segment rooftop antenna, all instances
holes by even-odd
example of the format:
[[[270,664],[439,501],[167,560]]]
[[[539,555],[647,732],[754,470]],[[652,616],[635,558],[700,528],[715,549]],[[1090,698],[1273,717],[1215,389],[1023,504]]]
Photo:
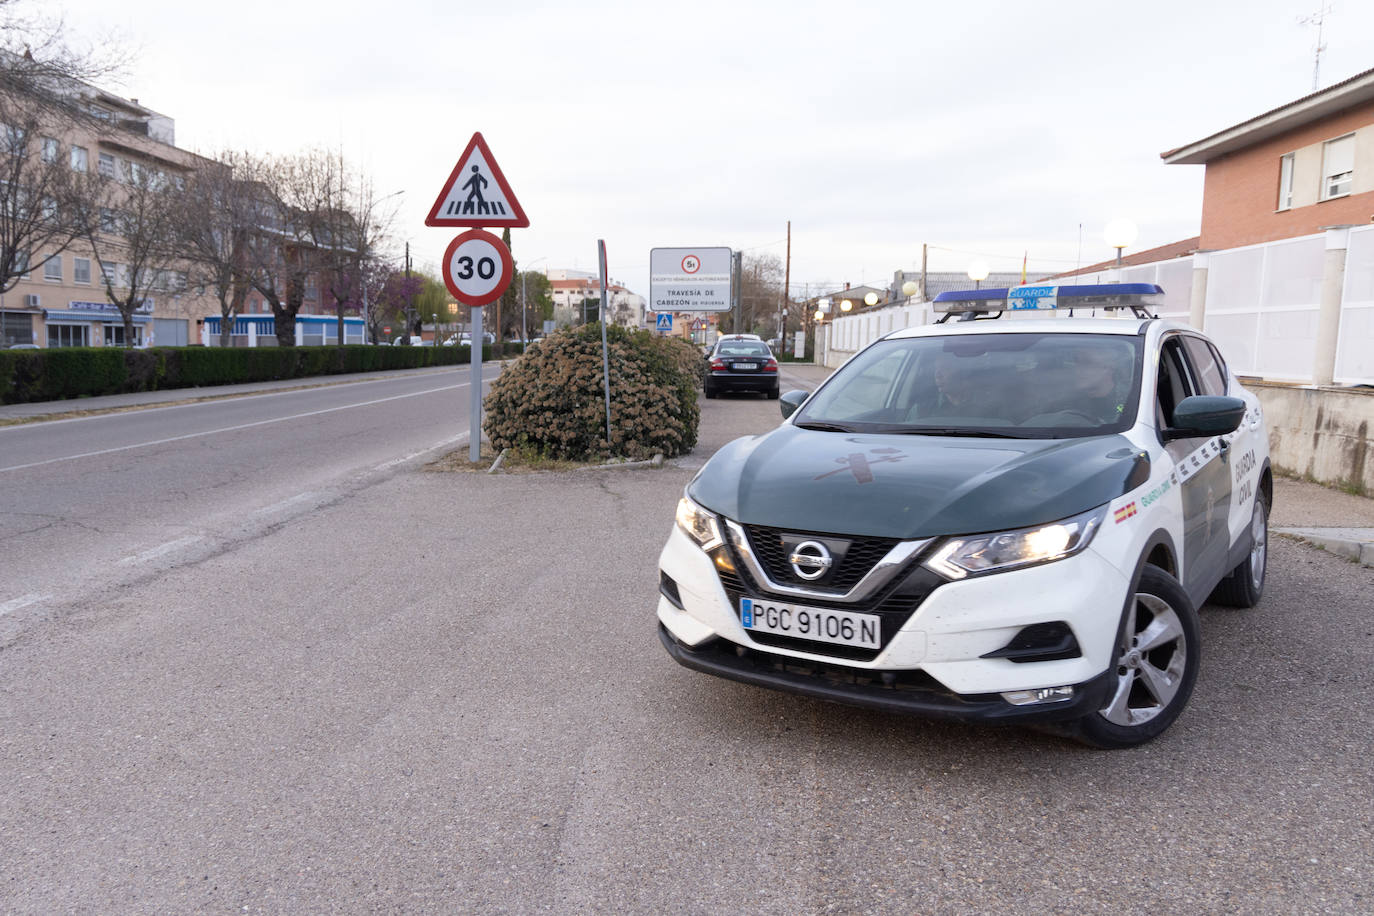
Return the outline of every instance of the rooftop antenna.
[[[1320,57],[1327,45],[1323,42],[1324,22],[1326,16],[1332,12],[1331,4],[1325,4],[1314,13],[1298,20],[1299,25],[1316,25],[1318,33],[1314,57],[1314,64],[1312,89],[1315,93],[1319,88]]]

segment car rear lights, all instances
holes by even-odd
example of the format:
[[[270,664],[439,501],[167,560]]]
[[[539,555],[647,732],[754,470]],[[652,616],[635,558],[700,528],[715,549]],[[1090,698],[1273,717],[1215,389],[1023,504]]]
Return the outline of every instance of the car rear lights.
[[[776,359],[770,357],[764,366],[762,371],[769,372],[778,372],[778,364]]]

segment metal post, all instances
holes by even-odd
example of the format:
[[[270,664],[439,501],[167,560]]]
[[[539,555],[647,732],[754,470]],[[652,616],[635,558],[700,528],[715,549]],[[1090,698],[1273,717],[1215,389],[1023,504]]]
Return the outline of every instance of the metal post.
[[[482,388],[482,377],[481,373],[483,337],[483,308],[474,306],[471,310],[472,316],[472,327],[470,339],[471,384],[470,405],[470,439],[469,458],[474,464],[480,460]]]
[[[608,454],[612,452],[611,433],[611,416],[608,349],[607,338],[608,288],[606,252],[604,240],[598,240],[598,249],[600,269],[601,297],[600,318],[603,356],[603,376],[605,395],[606,421],[606,430],[608,449]]]
[[[732,264],[735,318],[734,327],[734,333],[745,333],[742,324],[742,252],[733,252]]]

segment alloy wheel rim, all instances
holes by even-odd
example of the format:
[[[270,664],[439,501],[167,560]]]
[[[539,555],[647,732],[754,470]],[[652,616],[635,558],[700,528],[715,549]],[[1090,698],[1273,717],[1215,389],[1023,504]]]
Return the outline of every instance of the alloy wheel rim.
[[[1188,659],[1187,641],[1179,615],[1169,603],[1156,595],[1136,592],[1126,623],[1117,663],[1117,684],[1112,696],[1100,713],[1106,720],[1116,725],[1128,727],[1138,726],[1150,721],[1169,707],[1181,688]]]

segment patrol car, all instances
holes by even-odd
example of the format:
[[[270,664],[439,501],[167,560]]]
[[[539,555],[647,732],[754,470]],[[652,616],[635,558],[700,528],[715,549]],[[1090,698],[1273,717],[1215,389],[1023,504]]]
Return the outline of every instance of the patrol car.
[[[794,391],[782,395],[783,424],[769,433],[735,440],[716,453],[686,488],[660,559],[659,634],[669,654],[686,667],[738,681],[860,706],[952,719],[1031,724],[1101,748],[1131,747],[1158,737],[1183,711],[1198,675],[1201,648],[1197,609],[1206,602],[1250,608],[1264,592],[1272,483],[1267,436],[1260,403],[1239,382],[1214,344],[1192,327],[1150,316],[1163,291],[1147,283],[973,290],[940,294],[937,324],[895,331],[857,353],[813,393]]]

